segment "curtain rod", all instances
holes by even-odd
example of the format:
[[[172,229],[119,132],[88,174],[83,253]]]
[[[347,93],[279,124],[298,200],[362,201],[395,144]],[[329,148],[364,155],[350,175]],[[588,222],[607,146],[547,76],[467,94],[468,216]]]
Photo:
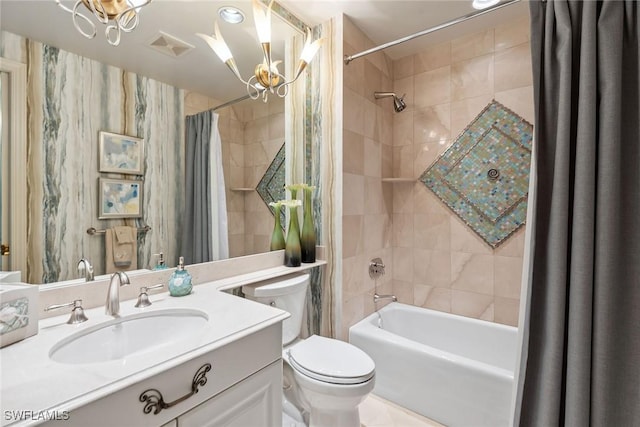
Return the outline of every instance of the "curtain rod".
[[[210,109],[210,111],[214,111],[234,104],[250,98],[248,94],[243,96],[229,101],[219,105]]]
[[[459,18],[447,22],[434,27],[429,28],[413,34],[369,49],[353,55],[345,55],[344,60],[345,65],[347,65],[352,61],[356,59],[376,52],[411,40],[431,33],[465,21],[470,19],[490,12],[512,4],[517,2],[520,0],[512,0],[505,2],[486,9],[470,13]]]

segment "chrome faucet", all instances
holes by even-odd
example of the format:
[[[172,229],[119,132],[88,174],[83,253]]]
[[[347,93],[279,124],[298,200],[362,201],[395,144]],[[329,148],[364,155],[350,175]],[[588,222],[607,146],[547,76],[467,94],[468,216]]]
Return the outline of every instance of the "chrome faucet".
[[[376,293],[375,293],[373,298],[375,303],[379,302],[381,300],[390,299],[394,302],[397,302],[397,297],[394,295],[380,295]]]
[[[80,259],[78,263],[77,268],[79,274],[84,276],[86,282],[93,281],[94,279],[94,271],[93,267],[89,261],[88,259],[84,257]]]
[[[112,316],[117,317],[119,314],[120,307],[119,300],[119,286],[125,286],[130,284],[129,278],[125,272],[115,272],[112,276],[109,285],[106,303],[105,306],[105,313]]]

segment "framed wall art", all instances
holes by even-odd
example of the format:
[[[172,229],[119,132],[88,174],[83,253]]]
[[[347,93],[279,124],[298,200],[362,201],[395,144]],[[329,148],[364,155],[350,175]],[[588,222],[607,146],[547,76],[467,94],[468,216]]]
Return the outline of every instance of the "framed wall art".
[[[99,219],[123,218],[142,218],[143,194],[143,181],[135,180],[128,180],[104,178],[98,178],[99,185],[98,194],[99,203],[98,216]]]
[[[99,171],[125,174],[140,175],[144,175],[144,140],[140,138],[101,131],[99,134]]]

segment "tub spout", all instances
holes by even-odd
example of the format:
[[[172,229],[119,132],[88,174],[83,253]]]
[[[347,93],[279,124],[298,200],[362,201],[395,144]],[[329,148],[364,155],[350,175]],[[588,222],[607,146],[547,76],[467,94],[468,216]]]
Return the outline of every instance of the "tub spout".
[[[393,301],[393,302],[397,302],[397,297],[394,295],[380,295],[376,293],[373,295],[374,303],[380,302],[378,301],[383,300],[389,299]]]

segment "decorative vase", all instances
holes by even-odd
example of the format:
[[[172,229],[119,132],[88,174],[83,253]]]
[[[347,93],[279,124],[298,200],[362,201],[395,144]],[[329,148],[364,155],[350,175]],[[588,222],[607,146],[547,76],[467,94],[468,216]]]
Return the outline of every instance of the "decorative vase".
[[[285,241],[280,219],[281,207],[281,203],[273,203],[273,202],[269,204],[274,208],[274,226],[271,238],[270,246],[270,250],[273,251],[285,249]]]
[[[311,200],[314,187],[310,186],[306,186],[304,189],[304,212],[303,225],[301,233],[301,261],[304,263],[314,263],[316,260],[316,234],[314,226],[313,215]]]
[[[297,206],[294,205],[289,207],[289,227],[287,232],[287,236],[285,248],[285,266],[292,267],[296,267],[301,265],[301,252],[300,235],[297,210]]]

